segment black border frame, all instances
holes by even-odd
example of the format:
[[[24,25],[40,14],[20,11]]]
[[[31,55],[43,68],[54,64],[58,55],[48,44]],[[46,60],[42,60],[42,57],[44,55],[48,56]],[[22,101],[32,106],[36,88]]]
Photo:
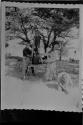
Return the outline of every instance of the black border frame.
[[[30,3],[49,3],[54,4],[52,3],[60,4],[58,3],[63,4],[83,4],[83,0],[1,0],[2,3],[3,1],[10,2],[19,2],[23,3],[21,2]]]

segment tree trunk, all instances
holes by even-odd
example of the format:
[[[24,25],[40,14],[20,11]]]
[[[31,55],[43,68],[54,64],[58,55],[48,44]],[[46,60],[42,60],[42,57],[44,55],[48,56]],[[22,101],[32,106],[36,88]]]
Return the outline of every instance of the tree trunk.
[[[46,44],[44,48],[46,54],[47,51],[47,47]]]
[[[59,52],[60,50],[59,57],[59,61],[63,60],[62,59],[62,43],[60,48]]]
[[[31,60],[33,65],[34,61],[33,63],[34,57],[34,43],[32,46],[32,56],[31,54],[32,58]],[[35,74],[34,67],[31,67],[32,72],[33,76]]]
[[[59,61],[63,60],[62,59],[62,57],[61,52],[60,50]]]

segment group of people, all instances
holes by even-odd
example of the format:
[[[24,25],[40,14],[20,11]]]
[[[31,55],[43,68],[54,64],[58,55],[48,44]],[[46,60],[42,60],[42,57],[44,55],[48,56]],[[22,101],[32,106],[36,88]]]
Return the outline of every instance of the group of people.
[[[32,73],[32,75],[35,75],[34,66],[35,65],[42,64],[46,59],[46,61],[48,64],[46,69],[45,78],[47,81],[52,80],[57,80],[58,78],[58,81],[57,81],[60,86],[62,89],[62,90],[66,92],[65,90],[68,89],[66,90],[70,89],[73,84],[69,74],[65,72],[63,72],[59,74],[57,74],[56,63],[56,59],[55,54],[53,51],[52,53],[48,55],[45,55],[42,57],[41,58],[39,54],[36,54],[36,53],[34,50],[32,54],[32,48],[28,47],[25,47],[23,50],[23,79],[25,79],[26,75],[28,70],[30,69]]]
[[[42,64],[43,63],[46,58],[47,60],[46,56],[40,57],[40,54],[36,53],[35,48],[33,51],[32,48],[33,47],[27,46],[23,49],[23,78],[24,80],[28,70],[30,69],[32,73],[32,75],[35,75],[34,66],[35,65]]]

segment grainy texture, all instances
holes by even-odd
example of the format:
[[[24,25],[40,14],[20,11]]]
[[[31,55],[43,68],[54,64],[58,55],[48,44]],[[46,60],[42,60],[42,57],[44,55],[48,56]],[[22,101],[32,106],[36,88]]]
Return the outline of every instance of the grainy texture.
[[[3,38],[4,46],[3,53],[5,59],[4,70],[4,75],[2,91],[2,108],[9,108],[14,109],[12,108],[27,109],[37,109],[61,111],[74,111],[81,112],[81,107],[79,83],[79,61],[80,61],[79,57],[80,51],[79,44],[79,8],[72,8],[65,6],[66,8],[60,8],[56,8],[57,5],[52,7],[52,5],[46,4],[41,4],[41,9],[39,6],[40,4],[20,4],[10,3],[15,6],[6,5],[4,14],[5,18],[4,26],[5,33],[3,34]],[[25,47],[27,50],[25,55],[24,53]]]

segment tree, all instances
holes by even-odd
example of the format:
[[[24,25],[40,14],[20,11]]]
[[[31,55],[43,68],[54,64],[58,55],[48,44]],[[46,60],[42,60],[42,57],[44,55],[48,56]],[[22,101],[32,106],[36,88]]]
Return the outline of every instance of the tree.
[[[14,33],[15,33],[16,37],[18,37],[24,41],[26,42],[30,42],[29,41],[27,37],[27,32],[25,27],[26,23],[24,21],[25,18],[23,14],[21,13],[19,8],[15,7],[13,7],[13,11],[10,11],[11,8],[9,6],[8,10],[9,8],[9,13],[8,20],[10,20],[11,23],[10,28],[11,32]],[[21,36],[25,35],[24,36],[24,37]],[[6,14],[7,16],[7,11]],[[7,22],[8,22],[9,21],[7,21]]]
[[[33,34],[34,37],[32,38],[32,35],[31,38],[33,39],[34,43],[34,45],[36,49],[38,52],[38,49],[37,49],[40,43],[40,40],[36,40],[42,38],[43,40],[43,41],[45,52],[46,53],[48,48],[50,48],[50,52],[53,51],[55,46],[59,44],[57,40],[57,37],[72,37],[68,35],[70,31],[70,28],[75,26],[79,27],[79,9],[71,9],[53,8],[32,8],[20,9],[16,7],[11,7],[13,8],[8,8],[12,11],[6,13],[7,17],[11,17],[8,19],[10,20],[11,30],[15,33],[16,37],[20,38],[24,43],[31,44],[31,39],[30,39],[28,34],[30,33]],[[43,33],[41,32],[45,30],[47,32],[47,36],[44,35],[44,31]],[[51,42],[50,41],[53,33],[53,38]],[[39,44],[36,47],[35,45]],[[62,34],[65,33],[65,35]]]
[[[44,45],[44,49],[46,54],[50,53],[54,51],[54,49],[58,49],[58,50],[60,53],[60,59],[61,61],[62,54],[64,49],[66,45],[66,42],[62,41],[59,41],[56,39],[60,37],[64,39],[67,37],[72,37],[69,33],[71,28],[77,26],[75,27],[79,28],[79,9],[73,9],[55,8],[28,8],[20,9],[16,7],[11,7],[14,9],[10,11],[9,16],[7,14],[7,17],[9,17],[7,21],[10,20],[10,24],[11,30],[15,35],[16,37],[21,39],[24,43],[30,45],[28,46],[32,46],[32,54],[35,50],[38,54],[38,49],[40,45],[41,40],[41,38]],[[47,51],[49,47],[50,49],[51,50]],[[46,31],[46,36],[45,34]],[[33,58],[33,53],[32,56]],[[53,72],[52,74],[54,74]],[[53,65],[54,67],[54,64]],[[53,67],[52,68],[53,70]]]
[[[36,33],[35,33],[35,37],[34,34],[35,31],[36,32],[36,31],[37,27],[37,23],[36,23],[38,20],[35,22],[35,20],[33,20],[32,13],[33,13],[33,9],[20,9],[16,7],[11,7],[13,8],[8,7],[6,12],[6,19],[7,17],[6,23],[7,27],[9,22],[10,22],[10,28],[11,32],[15,34],[15,37],[20,38],[25,45],[28,44],[30,46],[32,45],[32,51],[34,51],[33,49],[36,48],[36,51],[39,51],[37,50],[38,46],[37,46],[38,44],[38,40],[37,33]],[[33,39],[32,35],[30,40],[30,34],[33,34],[34,38]],[[34,40],[33,43],[32,42],[32,40]],[[33,47],[34,45],[35,47]]]
[[[43,34],[43,39],[45,51],[46,52],[48,47],[52,48],[51,49],[51,51],[50,52],[54,50],[54,46],[57,45],[59,45],[60,46],[57,40],[57,37],[63,37],[61,38],[65,37],[63,38],[68,37],[73,37],[70,35],[69,34],[71,28],[77,26],[75,27],[79,28],[79,9],[75,8],[77,9],[70,9],[54,8],[37,8],[35,9],[36,13],[35,14],[45,21],[46,21],[46,25],[41,26],[46,30],[47,30],[47,40],[46,40],[44,35]],[[53,39],[50,44],[50,40],[51,36],[52,32],[54,35]]]
[[[67,46],[67,40],[65,43],[65,38],[72,38],[73,36],[69,34],[71,28],[77,26],[75,27],[79,28],[79,9],[63,9],[59,8],[61,9],[56,8],[58,9],[50,8],[37,8],[36,11],[37,11],[36,15],[37,15],[41,18],[46,22],[46,26],[44,22],[44,25],[42,25],[43,29],[44,29],[47,31],[47,35],[46,37],[43,33],[43,40],[45,52],[46,54],[47,52],[47,49],[50,48],[50,51],[48,53],[51,53],[55,50],[53,49],[58,49],[59,53],[59,60],[63,59],[62,58],[63,53],[64,55],[66,44]],[[45,77],[46,75],[46,80],[49,80],[56,79],[57,74],[56,69],[56,62],[51,63],[53,64],[49,63],[47,66],[46,72]],[[56,39],[60,37],[64,39],[64,40],[58,40]],[[52,40],[50,40],[52,36],[53,33],[53,37]],[[54,58],[49,59],[52,61],[53,59]]]

